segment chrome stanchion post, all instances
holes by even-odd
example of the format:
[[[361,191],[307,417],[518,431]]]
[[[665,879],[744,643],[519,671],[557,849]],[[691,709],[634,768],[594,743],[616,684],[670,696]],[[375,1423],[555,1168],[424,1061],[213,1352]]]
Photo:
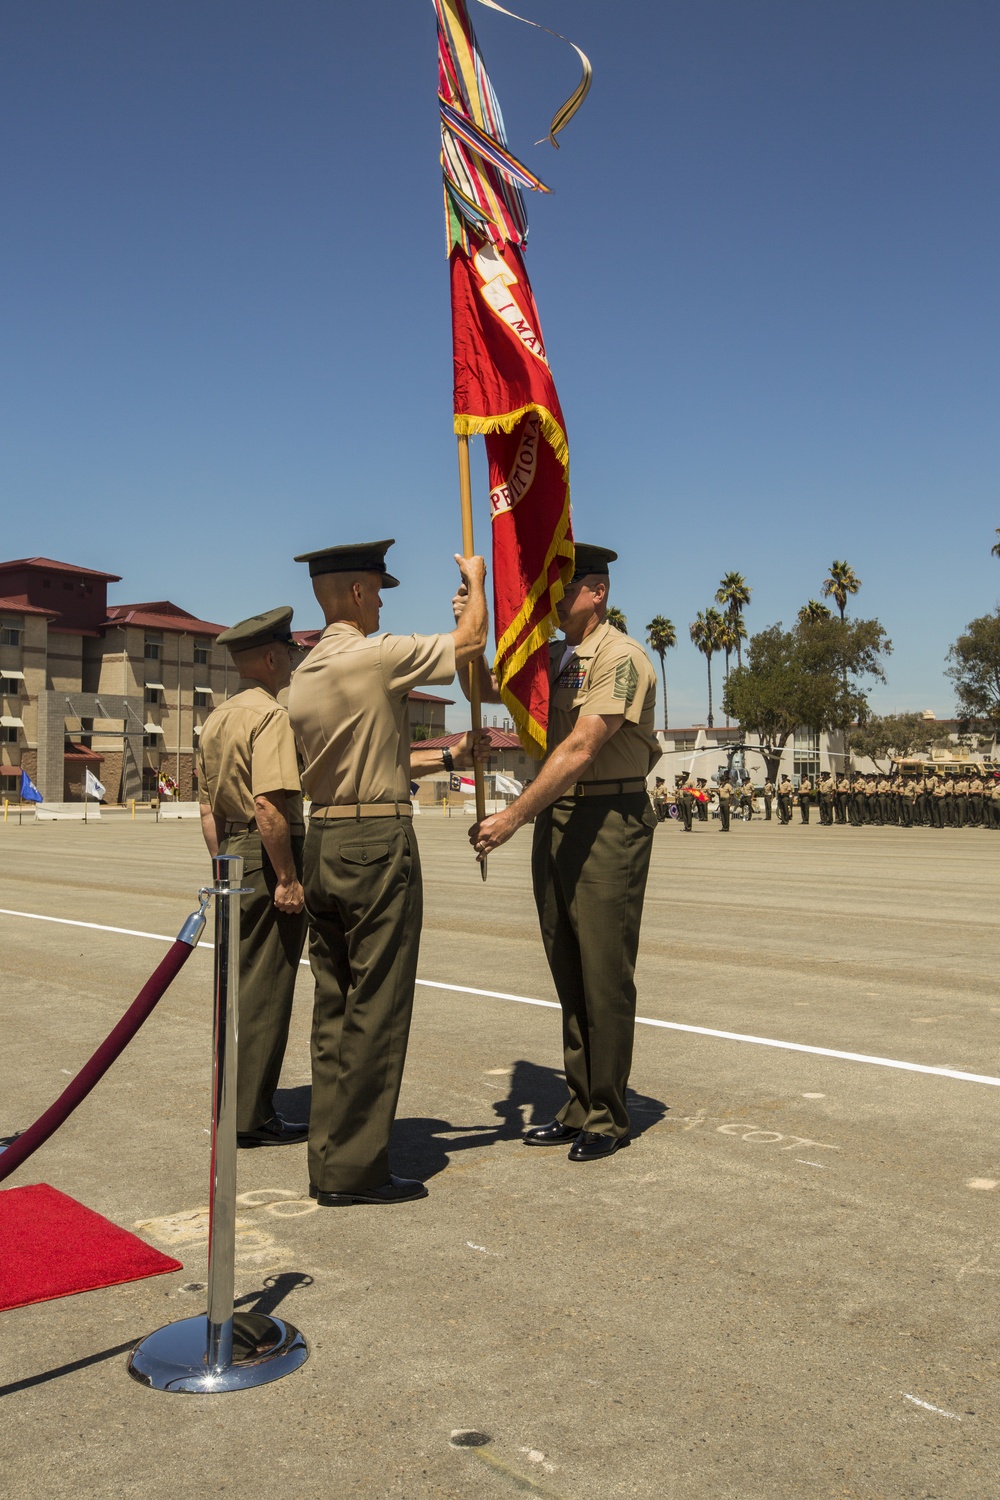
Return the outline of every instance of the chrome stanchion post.
[[[185,1319],[157,1330],[139,1343],[127,1360],[128,1371],[138,1382],[156,1389],[180,1393],[214,1393],[269,1383],[298,1368],[308,1356],[306,1341],[296,1328],[280,1319],[260,1313],[234,1313],[235,1217],[237,1174],[236,1113],[240,912],[244,860],[240,856],[213,856],[213,888],[216,904],[214,971],[213,1086],[207,1304],[206,1316]]]
[[[236,1068],[238,1052],[239,904],[244,860],[240,857],[218,856],[213,858],[214,889],[216,894],[214,976],[213,1102],[207,1308],[208,1338],[206,1360],[208,1369],[216,1374],[232,1364],[236,1185]]]

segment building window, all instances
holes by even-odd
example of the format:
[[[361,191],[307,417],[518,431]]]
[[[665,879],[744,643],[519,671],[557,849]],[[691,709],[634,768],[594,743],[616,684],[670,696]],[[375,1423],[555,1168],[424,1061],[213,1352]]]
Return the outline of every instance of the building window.
[[[145,734],[143,737],[143,747],[147,749],[155,749],[159,748],[161,741],[161,736],[158,734]]]
[[[209,692],[202,690],[194,690],[194,707],[199,708],[207,708],[212,706],[212,698]]]
[[[158,791],[158,770],[150,767],[144,767],[142,773],[142,794],[144,799],[156,796]]]
[[[819,731],[802,728],[796,730],[794,737],[793,776],[797,778],[808,776],[810,780],[815,780],[820,773]]]
[[[21,643],[21,630],[17,627],[12,625],[4,624],[0,626],[0,645],[19,646]]]
[[[193,658],[195,665],[206,666],[210,664],[210,648],[207,644],[199,643],[195,643]]]
[[[154,687],[146,686],[144,692],[144,703],[151,705],[159,705],[161,701],[160,690]]]
[[[24,690],[22,682],[18,679],[11,679],[0,674],[0,695],[8,697],[20,697]]]
[[[0,743],[16,744],[18,741],[18,731],[17,727],[0,726]]]
[[[159,661],[161,653],[161,645],[160,641],[146,637],[144,649],[144,659],[152,661]]]

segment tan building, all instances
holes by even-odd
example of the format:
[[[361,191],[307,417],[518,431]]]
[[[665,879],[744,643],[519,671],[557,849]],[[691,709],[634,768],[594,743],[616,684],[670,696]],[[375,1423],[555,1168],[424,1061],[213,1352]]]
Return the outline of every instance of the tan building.
[[[170,775],[182,800],[194,798],[194,758],[200,725],[213,705],[225,698],[233,672],[228,653],[214,642],[224,626],[200,620],[168,601],[108,607],[106,587],[120,576],[37,557],[0,563],[0,795],[15,791],[23,768],[48,801],[80,801],[88,768],[105,785],[107,803],[155,797],[161,775]]]

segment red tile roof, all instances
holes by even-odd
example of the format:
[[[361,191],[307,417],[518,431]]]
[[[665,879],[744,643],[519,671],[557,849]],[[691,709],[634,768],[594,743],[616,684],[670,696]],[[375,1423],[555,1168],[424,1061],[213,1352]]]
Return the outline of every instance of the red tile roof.
[[[226,629],[225,625],[200,620],[167,600],[108,606],[108,618],[102,626],[123,626],[127,624],[153,629],[183,633],[216,636]]]
[[[121,581],[121,575],[116,575],[71,564],[64,563],[44,557],[37,556],[0,562],[0,574],[8,570],[28,568],[44,571],[68,572],[77,575],[99,578],[109,581]]]
[[[0,608],[19,613],[46,616],[52,619],[58,618],[59,611],[45,609],[28,603],[15,597],[0,597]]]
[[[416,690],[411,690],[408,695],[409,700],[413,701],[429,703],[435,703],[452,706],[455,701]]]
[[[516,734],[484,726],[486,732],[490,737],[490,744],[493,749],[521,749],[520,743]],[[410,748],[437,749],[454,747],[462,737],[463,731],[420,741],[413,742]]]
[[[103,762],[104,757],[86,746],[72,741],[66,741],[64,760],[77,761],[96,761]]]

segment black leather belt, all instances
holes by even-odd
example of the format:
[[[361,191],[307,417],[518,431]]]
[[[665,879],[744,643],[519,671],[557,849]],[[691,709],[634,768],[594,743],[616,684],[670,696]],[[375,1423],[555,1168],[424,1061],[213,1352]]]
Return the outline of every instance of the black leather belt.
[[[602,780],[576,784],[568,794],[577,799],[596,796],[612,796],[647,791],[645,778],[627,778],[619,780]]]

